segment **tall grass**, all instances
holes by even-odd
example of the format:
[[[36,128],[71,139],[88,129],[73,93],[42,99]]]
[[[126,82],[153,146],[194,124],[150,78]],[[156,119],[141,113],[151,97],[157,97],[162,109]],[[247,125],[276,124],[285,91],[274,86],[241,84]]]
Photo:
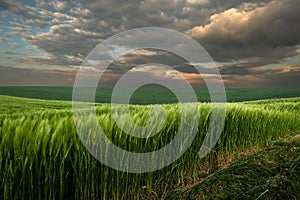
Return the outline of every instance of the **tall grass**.
[[[228,104],[224,130],[216,146],[208,156],[202,159],[198,158],[198,152],[207,131],[210,114],[210,104],[206,103],[199,104],[200,116],[199,130],[193,143],[186,153],[175,162],[169,166],[157,171],[143,174],[133,174],[116,171],[102,164],[89,154],[77,135],[71,110],[60,106],[60,110],[50,109],[33,110],[23,108],[21,113],[5,111],[0,117],[0,189],[1,199],[137,199],[145,195],[149,195],[154,198],[165,195],[166,191],[180,184],[193,181],[199,175],[199,170],[212,168],[221,163],[235,153],[241,152],[248,149],[259,148],[274,140],[300,128],[299,107],[299,100],[276,103],[271,102],[260,105],[254,102],[246,104],[240,103]],[[151,138],[139,139],[122,132],[116,124],[111,115],[110,106],[104,104],[97,107],[97,115],[103,130],[111,141],[124,149],[135,152],[145,152],[157,150],[167,144],[176,134],[180,117],[179,104],[164,105],[167,112],[167,121],[163,130]],[[149,106],[132,106],[132,115],[135,122],[142,125],[148,123],[148,116]],[[122,106],[120,106],[120,115],[122,115]]]

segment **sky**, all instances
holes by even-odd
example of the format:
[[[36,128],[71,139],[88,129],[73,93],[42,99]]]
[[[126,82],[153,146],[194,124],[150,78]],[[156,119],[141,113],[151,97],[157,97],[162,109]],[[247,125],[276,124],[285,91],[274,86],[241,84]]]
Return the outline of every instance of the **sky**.
[[[230,0],[226,1],[214,0],[147,0],[143,1],[131,0],[77,0],[72,1],[60,0],[53,1],[41,0],[0,0],[0,86],[16,85],[67,86],[73,86],[77,71],[88,54],[100,43],[111,36],[133,28],[150,27],[160,27],[175,30],[185,34],[200,43],[210,55],[218,67],[226,87],[235,88],[295,88],[300,89],[300,17],[299,12],[300,0]],[[177,69],[193,86],[206,87],[201,77],[187,61],[169,52],[155,49],[141,49],[129,53],[114,61],[112,65],[106,70],[102,80],[104,86],[111,86],[120,78],[122,74],[136,66],[148,63],[161,63]],[[137,68],[131,73],[152,73],[156,76],[163,79],[179,79],[174,73],[159,73],[154,66],[146,66],[142,68]]]

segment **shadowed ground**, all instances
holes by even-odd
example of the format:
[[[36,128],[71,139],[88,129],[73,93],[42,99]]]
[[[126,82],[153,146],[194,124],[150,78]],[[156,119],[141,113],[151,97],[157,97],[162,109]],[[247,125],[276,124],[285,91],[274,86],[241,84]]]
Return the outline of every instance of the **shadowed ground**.
[[[185,189],[178,189],[180,190],[170,192],[167,199],[300,199],[300,195],[299,191],[300,187],[300,135],[286,139],[273,142],[269,147],[251,155],[239,159],[228,167],[217,171],[199,183],[193,186],[189,186]]]

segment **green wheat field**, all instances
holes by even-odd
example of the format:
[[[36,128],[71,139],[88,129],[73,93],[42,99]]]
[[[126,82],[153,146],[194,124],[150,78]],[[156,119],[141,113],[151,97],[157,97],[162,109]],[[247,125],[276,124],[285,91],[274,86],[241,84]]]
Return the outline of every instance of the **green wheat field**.
[[[0,87],[0,199],[287,199],[300,199],[300,140],[297,134],[300,129],[300,92],[295,90],[266,90],[236,89],[226,90],[230,102],[226,105],[226,112],[225,127],[217,144],[207,157],[200,159],[198,153],[208,128],[211,106],[205,93],[199,92],[199,97],[204,99],[200,102],[193,102],[199,106],[200,120],[197,135],[190,148],[174,163],[158,171],[140,174],[128,173],[117,171],[102,164],[93,157],[85,148],[76,132],[72,111],[71,92],[70,88],[48,88],[48,92],[43,89],[36,87],[19,88]],[[109,97],[109,90],[103,97],[99,91],[96,107],[97,115],[100,124],[105,133],[112,142],[122,148],[134,152],[147,152],[159,149],[169,143],[176,134],[180,118],[180,104],[165,97],[172,94],[160,93],[156,96],[149,90],[142,96],[137,94],[132,100],[131,115],[134,121],[141,125],[148,124],[150,101],[155,99],[154,103],[162,103],[167,113],[167,121],[163,129],[156,135],[150,138],[140,139],[129,135],[120,130],[112,117],[110,106],[105,99]],[[122,112],[122,104],[119,108]]]

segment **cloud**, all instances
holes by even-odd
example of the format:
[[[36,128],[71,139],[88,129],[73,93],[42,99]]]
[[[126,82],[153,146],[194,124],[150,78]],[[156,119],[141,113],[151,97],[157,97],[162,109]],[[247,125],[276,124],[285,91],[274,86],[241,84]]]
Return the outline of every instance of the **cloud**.
[[[294,74],[299,74],[298,67],[292,66],[281,71],[261,68],[265,65],[281,63],[285,64],[287,58],[299,54],[300,34],[300,18],[299,14],[300,0],[233,0],[229,1],[209,0],[151,0],[147,1],[131,0],[125,1],[109,0],[81,0],[77,1],[57,0],[53,1],[45,0],[26,1],[14,0],[0,0],[1,15],[2,19],[1,24],[3,38],[0,38],[0,42],[9,41],[12,49],[0,52],[9,56],[5,57],[14,61],[17,66],[25,63],[31,65],[51,65],[64,67],[71,66],[79,66],[83,60],[94,47],[108,37],[128,29],[147,26],[154,26],[174,29],[186,33],[201,43],[212,56],[222,66],[220,70],[223,75],[226,84],[234,87],[234,84],[255,86],[260,85],[271,87],[271,80],[279,86],[280,80],[288,82],[287,86],[291,85],[288,79],[296,81]],[[201,84],[193,66],[185,60],[167,52],[144,49],[133,52],[118,59],[109,67],[106,78],[107,82],[114,83],[109,79],[115,79],[128,70],[137,65],[149,63],[159,63],[171,66],[183,73],[195,84]],[[14,50],[19,42],[18,50],[24,47],[25,54]],[[153,35],[153,38],[162,43],[160,35]],[[145,39],[137,35],[141,42],[145,44]]]
[[[7,34],[7,36],[9,36],[13,35],[18,36],[20,37],[25,36],[29,34],[32,34],[32,29],[29,25],[23,24],[22,24],[19,22],[14,21],[10,21],[8,24],[10,25],[8,26],[9,32]]]
[[[8,1],[4,0],[0,0],[0,9],[4,10],[9,9],[11,5]]]
[[[3,86],[36,86],[34,85],[43,86],[72,86],[74,82],[75,73],[76,71],[53,70],[45,69],[33,69],[13,67],[4,66],[0,66],[0,85]]]
[[[243,87],[250,88],[254,88],[258,87],[265,88],[291,88],[300,89],[300,81],[299,77],[300,71],[300,65],[292,66],[287,66],[275,68],[263,68],[258,66],[254,67],[251,65],[247,66],[245,62],[244,64],[235,65],[233,66],[221,67],[220,70],[223,81],[226,87],[233,88],[239,88]],[[147,73],[149,74],[154,73],[153,75],[159,78],[159,77],[170,78],[178,81],[179,86],[182,79],[182,75],[189,83],[196,87],[206,87],[204,79],[212,81],[219,81],[218,76],[210,73],[210,71],[204,72],[200,74],[192,68],[189,72],[187,66],[191,67],[191,65],[186,64],[184,69],[179,70],[181,76],[178,76],[178,73],[174,73],[171,71],[155,71],[155,66],[149,66],[141,68],[130,70],[136,73],[131,75],[134,77],[138,75],[138,73]],[[117,72],[113,70],[108,73],[112,74]],[[116,80],[111,82],[112,84],[118,80]],[[174,69],[178,70],[177,68]]]
[[[10,55],[26,55],[26,53],[22,52],[15,52],[6,50],[2,50],[2,53]]]
[[[31,46],[26,46],[26,50],[29,52],[32,52],[36,50]]]
[[[177,65],[182,65],[188,61],[185,60],[178,56],[168,52],[162,50],[146,49],[142,49],[140,50],[132,51],[132,52],[121,57],[113,62],[109,68],[115,70],[119,70],[130,69],[139,65],[141,65],[149,63],[157,63],[169,66],[171,67]]]
[[[48,53],[49,57],[51,57],[53,64],[80,64],[82,60],[82,55],[87,55],[89,51],[91,51],[95,45],[96,45],[101,41],[99,40],[101,33],[87,31],[81,29],[75,28],[68,24],[61,24],[52,26],[51,27],[48,33],[42,33],[35,35],[24,36],[23,39],[27,42],[35,45],[35,47]],[[65,62],[61,62],[59,61],[65,57]],[[75,56],[77,59],[73,59]],[[74,60],[78,60],[75,63]]]
[[[222,61],[255,57],[262,58],[269,57],[274,58],[274,62],[279,60],[296,54],[297,46],[300,42],[299,33],[300,35],[300,18],[299,13],[300,1],[290,0],[275,0],[265,4],[251,4],[249,3],[243,4],[237,8],[232,8],[220,13],[212,15],[208,24],[204,25],[196,26],[186,31],[187,34],[196,39],[211,53],[216,60]]]
[[[9,42],[8,45],[8,47],[13,48],[15,48],[19,47],[19,43],[15,42]]]
[[[6,38],[0,38],[0,44],[7,40]]]
[[[83,60],[77,57],[64,55],[60,56],[54,56],[50,54],[46,54],[46,56],[45,57],[37,56],[27,56],[25,59],[24,57],[20,58],[13,58],[14,61],[20,64],[23,63],[24,63],[37,66],[45,66],[43,65],[51,66],[51,65],[64,67],[71,66],[80,66]]]
[[[53,60],[57,60],[66,59],[71,56],[83,59],[78,55],[86,56],[93,47],[106,38],[127,29],[148,26],[154,26],[174,28],[177,30],[182,31],[205,22],[207,17],[210,15],[223,10],[230,6],[239,4],[237,2],[228,4],[223,2],[221,6],[215,6],[216,2],[207,0],[179,0],[175,1],[171,0],[161,1],[156,0],[148,1],[143,1],[131,0],[127,2],[112,0],[113,1],[102,0],[98,1],[88,0],[76,2],[72,2],[63,0],[50,1],[44,0],[36,0],[36,6],[35,7],[22,2],[14,1],[10,2],[2,0],[3,8],[19,16],[25,20],[25,25],[18,22],[12,22],[10,29],[12,35],[20,36],[25,41],[34,45],[42,51],[52,56]],[[32,32],[32,25],[41,28],[49,27],[49,32]],[[54,62],[55,65],[59,62]]]
[[[90,19],[95,25],[99,21],[104,20],[111,27],[113,27],[109,33],[111,35],[123,30],[140,27],[152,26],[170,28],[175,28],[176,30],[183,31],[206,20],[206,17],[224,8],[218,7],[218,9],[214,6],[204,8],[202,4],[206,4],[208,0],[189,1],[185,0],[166,0],[162,1],[158,0],[144,1],[135,0],[123,1],[111,0],[113,1],[101,0],[97,1],[91,0],[83,0],[79,2],[85,10],[89,10]],[[99,27],[93,26],[94,30],[99,30]]]
[[[69,1],[55,1],[54,6],[55,9],[59,11],[63,11],[67,9],[65,8],[67,8],[69,3],[67,2]]]
[[[91,15],[92,14],[90,10],[88,9],[80,8],[74,7],[76,8],[72,8],[70,11],[70,15],[76,17],[87,17]]]
[[[222,75],[224,82],[227,87],[234,87],[238,88],[247,87],[251,87],[258,88],[256,87],[267,88],[283,88],[300,89],[300,82],[299,78],[300,70],[300,64],[295,66],[287,66],[280,68],[267,69],[257,68],[253,69],[252,67],[248,69],[253,73],[248,73],[242,76],[238,74],[226,74]]]
[[[204,5],[208,4],[211,2],[208,0],[187,0],[187,4],[188,3],[192,5],[199,5],[197,4]]]
[[[48,24],[49,26],[49,21],[38,19],[30,19],[26,20],[26,23],[29,24],[33,24],[40,28],[43,28],[47,26]]]

